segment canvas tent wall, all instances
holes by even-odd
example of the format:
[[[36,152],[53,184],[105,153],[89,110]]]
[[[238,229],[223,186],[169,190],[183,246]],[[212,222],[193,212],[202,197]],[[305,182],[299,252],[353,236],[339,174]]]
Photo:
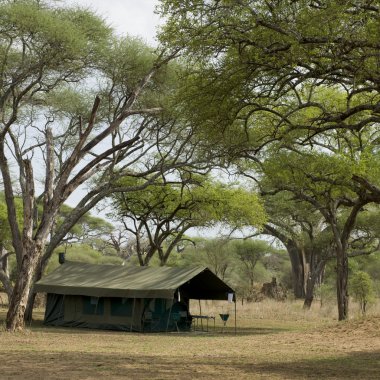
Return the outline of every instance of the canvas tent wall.
[[[189,329],[191,320],[188,309],[189,305],[189,299],[196,299],[227,300],[227,293],[234,293],[231,288],[208,269],[203,267],[177,268],[161,267],[157,268],[149,267],[130,267],[110,265],[97,265],[73,262],[65,262],[53,272],[46,276],[36,283],[36,292],[47,292],[47,300],[44,323],[48,325],[97,328],[136,331],[160,331],[183,330]]]

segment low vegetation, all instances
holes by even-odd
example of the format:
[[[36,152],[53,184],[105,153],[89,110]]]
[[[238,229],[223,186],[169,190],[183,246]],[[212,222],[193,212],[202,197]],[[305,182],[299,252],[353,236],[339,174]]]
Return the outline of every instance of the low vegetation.
[[[25,330],[12,334],[4,331],[0,332],[0,352],[8,358],[0,363],[1,378],[10,379],[27,378],[32,379],[61,379],[64,373],[65,378],[86,379],[100,378],[123,379],[127,378],[142,379],[195,379],[228,378],[251,379],[359,379],[377,379],[380,371],[380,304],[372,305],[365,318],[359,318],[360,313],[359,306],[354,303],[350,306],[351,315],[356,317],[348,321],[337,323],[335,305],[325,304],[322,308],[315,302],[310,311],[304,313],[301,301],[276,302],[272,300],[258,303],[237,304],[237,334],[234,335],[233,304],[208,302],[201,305],[203,313],[216,314],[216,328],[209,327],[209,332],[196,331],[188,333],[142,334],[62,328],[49,328],[42,325],[43,310],[37,310],[33,324]],[[223,332],[221,319],[217,315],[222,312],[232,313]],[[192,307],[194,315],[199,313],[199,303],[194,301]],[[0,323],[4,322],[6,308],[0,308]]]

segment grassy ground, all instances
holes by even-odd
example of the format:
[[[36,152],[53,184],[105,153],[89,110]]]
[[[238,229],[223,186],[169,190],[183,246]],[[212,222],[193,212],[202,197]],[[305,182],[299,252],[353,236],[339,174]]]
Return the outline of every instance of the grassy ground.
[[[238,306],[238,333],[234,336],[233,317],[228,321],[226,329],[222,332],[218,316],[216,331],[203,332],[156,334],[140,334],[61,328],[49,328],[42,325],[42,310],[35,314],[36,320],[26,331],[13,334],[0,331],[0,379],[93,379],[97,378],[124,379],[332,379],[380,379],[380,314],[376,308],[365,318],[356,318],[339,324],[327,308],[321,308],[317,305],[308,313],[304,313],[299,302],[276,303],[264,302],[257,304]],[[207,314],[234,311],[227,307],[209,303],[202,305],[202,312]],[[0,310],[0,323],[5,317],[5,308]],[[193,313],[198,314],[198,303],[193,306]]]

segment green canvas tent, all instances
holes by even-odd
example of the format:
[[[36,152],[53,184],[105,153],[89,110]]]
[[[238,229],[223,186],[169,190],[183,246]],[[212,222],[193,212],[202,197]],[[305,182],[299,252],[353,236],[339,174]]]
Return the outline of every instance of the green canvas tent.
[[[44,321],[46,325],[96,328],[130,331],[177,331],[190,329],[191,321],[191,316],[189,312],[189,299],[212,300],[227,300],[229,294],[235,291],[208,269],[204,267],[173,268],[169,267],[131,267],[111,265],[98,265],[74,262],[65,262],[54,271],[37,282],[35,286],[35,291],[48,293]]]

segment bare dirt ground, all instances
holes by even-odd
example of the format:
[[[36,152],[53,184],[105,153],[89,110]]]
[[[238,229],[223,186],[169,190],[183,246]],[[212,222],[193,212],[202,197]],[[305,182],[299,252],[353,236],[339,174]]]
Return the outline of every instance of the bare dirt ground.
[[[269,319],[261,316],[257,319],[247,310],[239,316],[237,334],[235,336],[232,320],[227,325],[227,329],[222,332],[219,320],[215,331],[203,332],[157,334],[142,334],[76,329],[44,327],[41,322],[42,312],[36,312],[37,320],[25,331],[11,334],[4,331],[0,332],[0,379],[191,379],[376,379],[380,379],[380,316],[375,315],[340,323],[331,319],[309,318],[294,318],[282,321],[280,317]],[[0,324],[4,317],[5,309],[0,309]]]

